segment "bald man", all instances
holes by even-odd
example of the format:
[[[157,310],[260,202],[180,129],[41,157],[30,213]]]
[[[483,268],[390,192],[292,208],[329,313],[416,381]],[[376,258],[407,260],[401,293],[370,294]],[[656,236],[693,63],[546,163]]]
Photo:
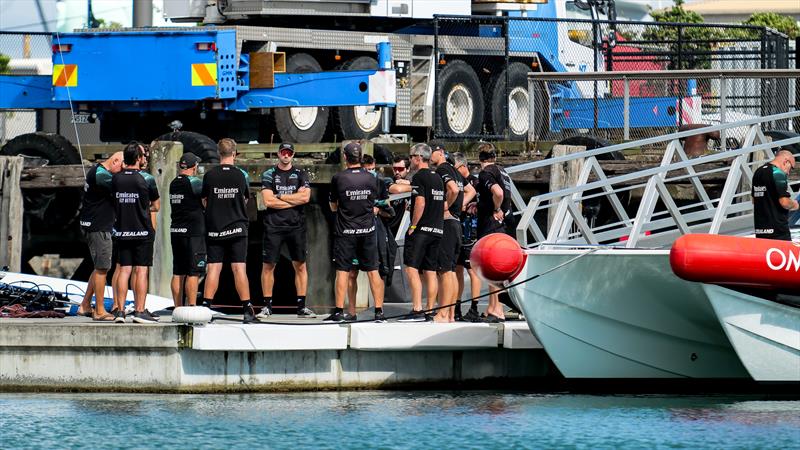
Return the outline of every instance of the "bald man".
[[[80,225],[83,237],[88,245],[94,268],[89,280],[86,293],[78,311],[79,315],[89,316],[98,321],[113,321],[113,316],[106,311],[104,304],[104,296],[107,274],[112,264],[112,231],[115,218],[115,207],[111,189],[111,182],[113,174],[117,173],[122,169],[123,151],[115,153],[105,161],[96,164],[87,172],[84,187],[84,193],[80,215]],[[95,292],[98,293],[94,312],[91,307],[91,299]]]
[[[760,238],[780,240],[791,240],[791,236],[788,221],[788,211],[797,210],[799,206],[797,201],[791,198],[788,186],[788,175],[795,167],[796,163],[794,155],[788,150],[783,149],[778,152],[772,161],[762,166],[754,172],[752,183],[752,198],[754,205],[754,225],[756,237]]]

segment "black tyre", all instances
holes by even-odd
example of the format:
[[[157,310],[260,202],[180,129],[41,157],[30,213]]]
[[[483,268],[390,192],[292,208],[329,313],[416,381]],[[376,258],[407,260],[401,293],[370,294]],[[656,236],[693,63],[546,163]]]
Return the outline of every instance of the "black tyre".
[[[475,135],[481,133],[484,114],[484,105],[482,89],[479,79],[473,68],[463,61],[459,60],[454,60],[447,63],[438,74],[439,104],[439,128],[436,134],[453,137]]]
[[[393,159],[393,153],[384,146],[379,144],[374,144],[373,151],[376,164],[391,164]],[[325,161],[326,164],[337,164],[341,163],[341,149],[337,149],[329,154]]]
[[[321,141],[325,133],[329,116],[329,109],[325,107],[306,107],[302,108],[276,108],[272,115],[276,129],[282,141],[296,143],[316,143]],[[322,68],[316,60],[311,55],[304,53],[298,53],[291,56],[286,63],[287,72],[294,73],[321,72]]]
[[[564,139],[557,143],[559,145],[584,146],[588,150],[592,150],[605,147],[612,145],[609,141],[592,135],[576,135]],[[596,156],[598,160],[625,160],[624,155],[618,151]]]
[[[527,73],[531,70],[523,63],[515,62],[510,64],[508,68],[491,79],[486,92],[486,101],[490,106],[487,119],[494,134],[501,135],[507,135],[510,140],[528,140],[531,100],[528,93]],[[547,128],[547,121],[549,106],[546,93],[543,85],[540,90],[535,88],[533,102],[536,114],[534,124],[537,137],[542,137]],[[506,70],[508,74],[508,90],[506,86]]]
[[[161,141],[167,141],[182,142],[184,153],[190,152],[201,158],[204,163],[219,163],[219,155],[217,145],[214,141],[207,136],[199,133],[184,131],[179,131],[160,135],[156,140]]]
[[[333,120],[336,131],[340,135],[342,140],[357,139],[369,139],[377,135],[381,132],[381,127],[383,110],[380,108],[358,106],[356,107],[342,107],[334,108],[333,113]],[[377,61],[373,58],[366,56],[361,56],[350,60],[343,64],[338,70],[368,70],[377,69]]]
[[[59,188],[57,189],[40,189],[23,191],[23,202],[25,214],[25,231],[28,236],[32,233],[50,233],[54,231],[66,229],[73,224],[78,215],[81,199],[81,188]],[[12,156],[21,155],[43,159],[51,166],[81,164],[82,160],[77,150],[67,139],[59,135],[39,132],[21,135],[14,138],[7,142],[0,151],[2,155]]]

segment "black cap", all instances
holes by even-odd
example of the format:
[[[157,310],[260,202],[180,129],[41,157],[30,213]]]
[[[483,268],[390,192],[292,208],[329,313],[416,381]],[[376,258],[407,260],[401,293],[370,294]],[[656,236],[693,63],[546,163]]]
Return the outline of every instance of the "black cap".
[[[447,152],[443,144],[439,143],[430,143],[429,145],[431,149],[431,152],[440,151],[441,151],[446,154]]]
[[[362,155],[362,149],[361,145],[357,142],[349,142],[344,148],[344,155],[347,157],[351,157],[351,159],[360,159]]]
[[[487,149],[479,151],[479,161],[482,161],[481,162],[496,158],[496,154],[494,149],[492,147],[491,149]]]
[[[279,145],[278,151],[279,153],[284,150],[290,150],[293,154],[295,151],[294,146],[290,143],[283,143]]]
[[[179,167],[182,169],[187,169],[195,167],[199,163],[201,162],[201,158],[194,154],[195,153],[187,152],[182,155],[179,161]]]

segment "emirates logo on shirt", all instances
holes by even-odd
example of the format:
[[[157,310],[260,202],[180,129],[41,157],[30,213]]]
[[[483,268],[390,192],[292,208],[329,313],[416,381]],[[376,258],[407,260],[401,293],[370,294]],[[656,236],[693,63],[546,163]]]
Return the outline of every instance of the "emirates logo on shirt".
[[[239,192],[239,188],[214,188],[213,191],[214,195],[219,199],[232,199],[236,197]]]

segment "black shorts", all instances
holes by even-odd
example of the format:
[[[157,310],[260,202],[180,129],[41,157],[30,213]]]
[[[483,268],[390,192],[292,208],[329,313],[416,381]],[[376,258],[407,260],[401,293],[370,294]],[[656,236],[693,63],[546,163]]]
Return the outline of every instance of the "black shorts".
[[[87,231],[82,228],[82,234],[88,246],[91,259],[95,270],[108,270],[112,267],[113,244],[111,232],[95,231]]]
[[[506,226],[504,222],[499,222],[492,217],[490,217],[486,220],[481,220],[479,219],[477,227],[477,240],[489,234],[496,233],[506,233]]]
[[[457,266],[461,266],[470,269],[471,267],[470,260],[470,256],[474,243],[466,244],[462,244],[460,249],[458,258],[457,262]]]
[[[788,241],[792,240],[790,232],[777,232],[779,233],[759,234],[758,233],[754,236],[757,238],[775,240]]]
[[[420,270],[435,271],[438,269],[439,250],[439,244],[441,236],[419,231],[417,231],[410,235],[406,235],[403,256],[403,261],[404,265]]]
[[[234,238],[222,239],[206,239],[207,259],[207,264],[218,263],[246,263],[247,256],[248,240],[248,236],[239,236]]]
[[[367,235],[353,236],[335,236],[333,253],[336,271],[350,271],[353,269],[358,269],[364,271],[372,271],[378,269],[378,259],[377,234],[373,232]]]
[[[116,243],[118,263],[122,266],[136,266],[147,267],[152,266],[153,260],[153,248],[154,242],[151,240],[117,240]]]
[[[443,235],[439,243],[438,272],[447,272],[454,271],[457,263],[460,252],[462,238],[461,225],[458,220],[449,219],[444,221]]]
[[[307,250],[306,243],[306,230],[304,226],[300,228],[282,230],[270,229],[266,229],[263,236],[262,253],[262,262],[274,264],[279,260],[282,247],[285,243],[291,261],[304,262],[306,259]]]
[[[178,275],[199,276],[205,274],[206,262],[206,245],[204,236],[190,236],[178,234],[171,234],[171,242],[173,257],[173,275]]]

